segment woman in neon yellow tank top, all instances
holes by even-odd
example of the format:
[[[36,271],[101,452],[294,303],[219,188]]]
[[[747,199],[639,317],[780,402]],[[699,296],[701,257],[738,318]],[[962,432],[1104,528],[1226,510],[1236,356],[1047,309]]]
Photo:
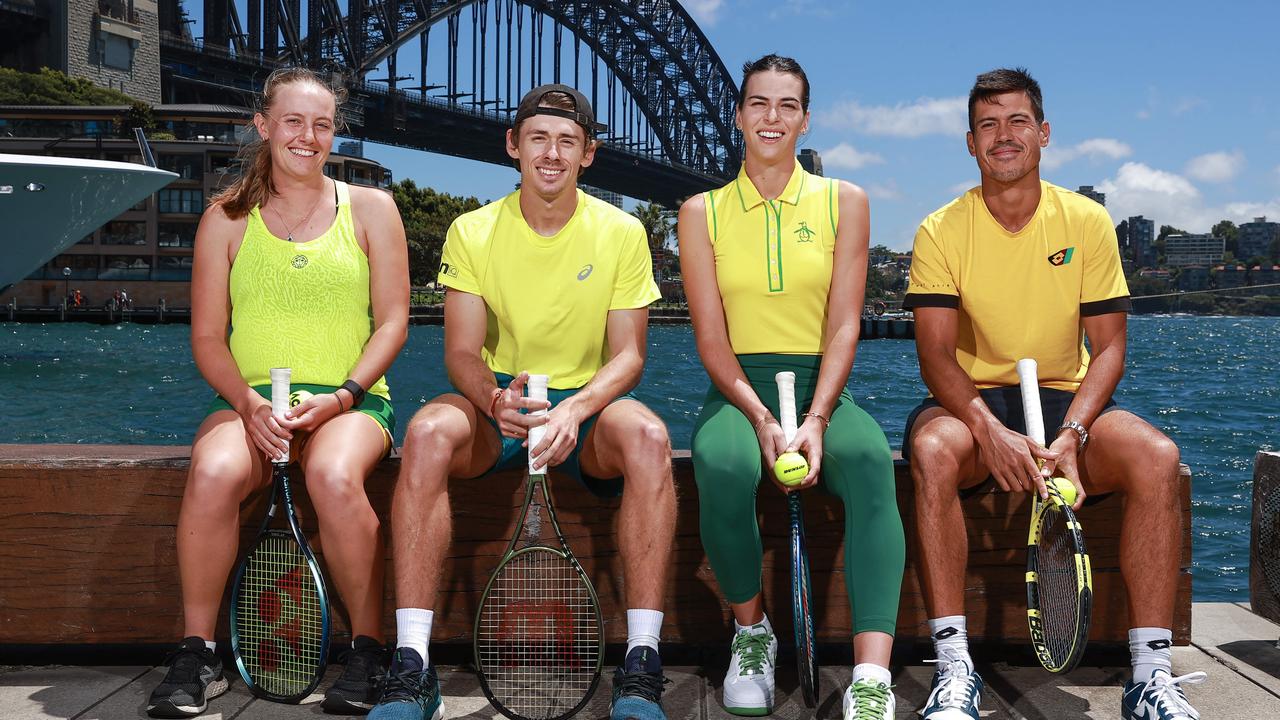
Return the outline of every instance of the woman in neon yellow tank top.
[[[305,472],[307,490],[315,507],[328,573],[348,609],[355,645],[345,672],[325,694],[325,710],[363,713],[376,699],[374,677],[383,670],[387,654],[381,625],[384,557],[379,522],[364,492],[364,480],[389,449],[394,420],[383,376],[407,337],[409,279],[405,234],[393,198],[383,191],[335,182],[323,173],[337,127],[341,95],[308,70],[295,68],[275,72],[266,80],[261,110],[253,119],[260,140],[247,148],[244,175],[212,200],[197,230],[192,285],[192,350],[197,367],[218,395],[195,437],[177,532],[185,637],[171,661],[167,676],[152,694],[147,712],[164,718],[196,715],[228,684],[211,648],[224,589],[237,555],[240,504],[269,485],[270,462],[289,446]],[[312,393],[279,422],[270,415],[269,368],[292,367],[293,390],[305,389]]]
[[[842,500],[845,508],[845,582],[853,617],[854,678],[843,694],[844,719],[893,720],[895,706],[888,669],[905,556],[902,524],[896,505],[892,460],[888,444],[877,423],[855,404],[847,388],[859,331],[867,267],[869,212],[865,192],[852,184],[808,174],[796,161],[796,140],[808,130],[809,81],[795,60],[769,55],[745,66],[736,120],[745,140],[745,158],[739,178],[721,188],[689,199],[680,210],[678,229],[683,277],[699,353],[712,381],[691,441],[704,548],[735,618],[731,663],[723,687],[725,709],[738,715],[764,715],[774,707],[773,669],[777,643],[761,599],[762,548],[754,504],[762,470],[773,480],[772,465],[782,451],[799,450],[812,468],[798,489],[778,485],[784,493],[819,485]],[[785,369],[796,373],[797,408],[805,415],[794,441],[788,446],[775,416],[778,411],[774,374]]]

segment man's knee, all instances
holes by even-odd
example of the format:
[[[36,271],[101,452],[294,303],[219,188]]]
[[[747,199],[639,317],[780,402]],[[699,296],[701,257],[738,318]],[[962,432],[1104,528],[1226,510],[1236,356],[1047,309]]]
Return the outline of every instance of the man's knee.
[[[1176,444],[1164,434],[1152,429],[1143,442],[1124,458],[1123,489],[1130,494],[1143,496],[1147,502],[1173,502],[1177,500],[1180,459],[1180,451]]]
[[[449,411],[443,407],[428,404],[414,416],[406,430],[404,446],[406,454],[411,453],[431,462],[448,464],[457,448],[465,442],[468,431],[464,424],[449,416]]]

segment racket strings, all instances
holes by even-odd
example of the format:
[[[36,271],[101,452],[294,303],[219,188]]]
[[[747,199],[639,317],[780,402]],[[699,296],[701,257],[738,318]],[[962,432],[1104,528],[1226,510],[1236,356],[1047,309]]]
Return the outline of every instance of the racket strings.
[[[1041,516],[1041,536],[1037,553],[1037,569],[1039,609],[1046,647],[1054,660],[1060,664],[1065,663],[1077,645],[1079,630],[1081,626],[1078,569],[1076,558],[1077,548],[1066,522],[1066,513],[1050,509]]]
[[[1256,502],[1261,506],[1261,510],[1256,543],[1261,569],[1272,595],[1280,597],[1280,485],[1259,483],[1254,488],[1255,496],[1262,496]]]
[[[240,659],[258,687],[267,692],[283,697],[295,696],[311,685],[322,659],[323,627],[320,593],[305,557],[295,541],[287,536],[272,535],[262,539],[249,555],[236,600],[238,644]]]
[[[514,556],[501,567],[491,583],[480,612],[475,641],[480,671],[495,701],[520,717],[536,720],[560,717],[574,710],[590,692],[596,680],[601,659],[601,629],[596,602],[585,580],[567,557],[547,548],[535,548]]]

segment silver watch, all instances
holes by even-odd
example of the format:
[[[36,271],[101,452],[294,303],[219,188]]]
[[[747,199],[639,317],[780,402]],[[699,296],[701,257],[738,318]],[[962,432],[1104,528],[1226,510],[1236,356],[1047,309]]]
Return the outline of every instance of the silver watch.
[[[1080,423],[1073,420],[1066,420],[1058,429],[1058,433],[1064,430],[1069,429],[1075,432],[1078,436],[1078,451],[1083,450],[1088,442],[1089,436],[1088,430]]]

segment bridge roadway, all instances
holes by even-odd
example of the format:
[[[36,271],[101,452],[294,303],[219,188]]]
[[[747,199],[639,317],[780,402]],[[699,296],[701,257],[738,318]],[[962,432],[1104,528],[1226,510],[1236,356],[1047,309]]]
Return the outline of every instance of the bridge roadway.
[[[344,111],[349,128],[346,134],[373,142],[507,165],[512,162],[505,152],[504,134],[508,126],[507,114],[485,110],[368,83],[350,86],[350,98]],[[252,107],[255,90],[274,67],[265,61],[235,55],[161,33],[161,69],[167,102],[214,103]],[[593,165],[584,173],[583,180],[590,185],[675,209],[683,198],[719,186],[729,180],[648,155],[630,151],[618,144],[606,144],[598,151]]]

